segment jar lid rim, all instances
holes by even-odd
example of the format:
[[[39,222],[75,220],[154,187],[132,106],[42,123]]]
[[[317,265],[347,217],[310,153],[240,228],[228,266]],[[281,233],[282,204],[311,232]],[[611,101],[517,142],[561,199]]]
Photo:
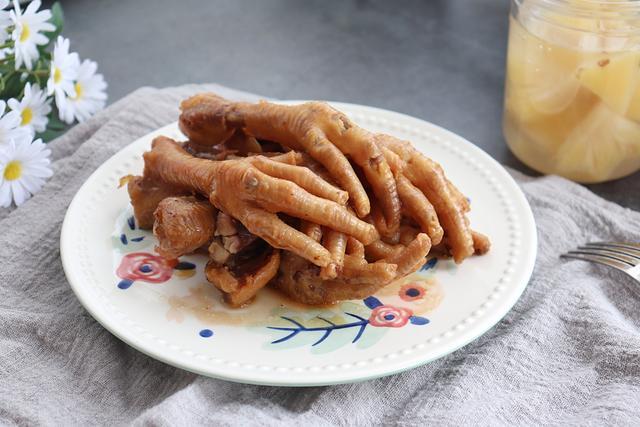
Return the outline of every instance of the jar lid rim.
[[[525,3],[561,10],[580,12],[588,12],[592,17],[594,12],[593,6],[604,6],[607,8],[601,10],[602,13],[616,13],[632,11],[640,11],[640,0],[579,0],[571,2],[567,0],[513,0],[520,6]]]
[[[516,10],[525,11],[538,19],[575,30],[591,32],[591,29],[583,28],[581,22],[599,21],[604,22],[624,22],[624,26],[612,26],[602,31],[612,35],[620,34],[621,35],[636,34],[640,33],[640,0],[575,0],[571,2],[567,0],[512,0]],[[576,21],[572,24],[557,19],[564,16],[580,18],[582,21]]]

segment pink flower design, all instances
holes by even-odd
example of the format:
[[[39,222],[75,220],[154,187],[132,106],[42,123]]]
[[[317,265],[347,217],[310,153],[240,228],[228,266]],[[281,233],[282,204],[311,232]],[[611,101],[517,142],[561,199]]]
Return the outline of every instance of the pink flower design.
[[[177,263],[177,260],[166,260],[165,258],[148,253],[140,252],[135,252],[124,256],[116,272],[117,276],[124,280],[118,285],[122,289],[126,289],[135,281],[142,281],[150,283],[162,283],[167,281],[171,278],[174,268]]]
[[[424,287],[418,284],[418,282],[412,282],[401,287],[398,294],[402,300],[407,301],[412,301],[424,298],[426,291]]]
[[[387,305],[381,305],[374,308],[371,313],[369,320],[369,325],[376,327],[391,327],[396,328],[401,327],[407,324],[414,313],[409,309]]]

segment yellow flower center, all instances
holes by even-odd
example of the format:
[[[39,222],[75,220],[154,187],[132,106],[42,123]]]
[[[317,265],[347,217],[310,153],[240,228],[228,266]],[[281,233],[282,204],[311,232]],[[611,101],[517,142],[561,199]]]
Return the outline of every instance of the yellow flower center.
[[[55,84],[57,84],[61,81],[62,77],[62,74],[60,69],[56,67],[55,69],[54,67],[54,72],[53,79]]]
[[[28,26],[24,22],[22,25],[22,29],[21,33],[20,38],[19,37],[20,42],[24,42],[29,38],[30,34],[30,30]]]
[[[79,82],[76,82],[74,88],[75,86],[76,95],[73,99],[77,100],[81,98],[83,94],[84,90],[82,86]]]
[[[32,122],[33,116],[33,112],[31,108],[27,107],[22,110],[21,115],[22,119],[21,124],[23,126],[27,125]]]
[[[3,175],[6,180],[11,181],[16,180],[20,178],[22,174],[22,166],[20,162],[15,160],[8,163],[5,168]]]

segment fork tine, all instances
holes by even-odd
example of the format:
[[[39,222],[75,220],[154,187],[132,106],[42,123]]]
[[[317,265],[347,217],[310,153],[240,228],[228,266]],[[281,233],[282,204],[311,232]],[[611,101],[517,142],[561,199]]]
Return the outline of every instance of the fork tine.
[[[629,262],[635,265],[640,263],[640,250],[638,253],[634,253],[627,249],[623,249],[615,247],[611,247],[591,245],[587,245],[578,247],[578,250],[581,250],[613,256],[624,259],[627,262]]]
[[[587,250],[581,249],[576,249],[567,253],[577,255],[593,255],[610,259],[610,260],[619,262],[620,263],[625,264],[626,267],[635,267],[636,263],[632,260],[626,259],[621,255],[615,255],[606,253],[603,251],[596,251],[591,249]]]
[[[622,251],[626,254],[636,256],[640,256],[640,248],[634,248],[629,244],[615,243],[595,242],[593,243],[587,243],[586,246],[593,247],[597,247],[608,248],[612,250]]]
[[[595,255],[589,255],[577,253],[572,251],[565,254],[560,255],[561,258],[578,260],[591,262],[615,268],[622,271],[624,271],[629,267],[625,264],[606,257]]]
[[[581,255],[596,255],[602,257],[608,258],[614,261],[617,261],[627,265],[627,267],[636,267],[636,261],[629,259],[625,259],[624,255],[619,255],[609,254],[603,251],[596,251],[592,249],[587,250],[581,249],[578,249],[568,252]]]
[[[640,251],[640,244],[627,242],[591,242],[586,245],[594,245],[603,246],[616,247],[625,249],[629,249],[635,251]]]

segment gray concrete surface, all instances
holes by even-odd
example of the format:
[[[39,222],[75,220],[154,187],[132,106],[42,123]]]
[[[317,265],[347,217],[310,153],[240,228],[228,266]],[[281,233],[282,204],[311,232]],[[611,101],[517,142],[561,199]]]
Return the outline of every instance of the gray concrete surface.
[[[71,49],[97,61],[108,82],[111,102],[144,85],[161,87],[186,83],[213,82],[274,97],[293,99],[324,99],[365,104],[407,113],[450,129],[477,144],[499,161],[528,173],[533,173],[513,157],[505,145],[501,132],[502,100],[509,0],[436,0],[394,1],[352,0],[337,1],[317,0],[223,0],[213,1],[181,0],[63,0],[66,17],[65,35],[71,38]],[[626,179],[590,187],[600,195],[640,211],[640,173]]]

